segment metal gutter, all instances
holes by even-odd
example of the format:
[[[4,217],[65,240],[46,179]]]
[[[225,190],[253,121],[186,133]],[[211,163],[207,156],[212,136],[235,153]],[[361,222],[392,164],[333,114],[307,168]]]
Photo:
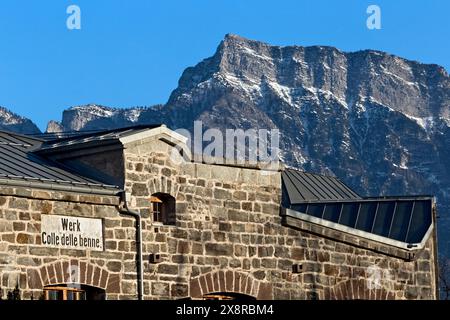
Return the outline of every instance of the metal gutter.
[[[416,196],[411,196],[389,197],[374,197],[366,198],[344,199],[329,199],[319,200],[321,199],[313,200],[306,200],[296,201],[290,202],[290,205],[314,204],[322,204],[345,203],[360,203],[381,202],[404,201],[432,200],[434,196],[423,195],[418,195]]]
[[[35,188],[49,190],[70,192],[103,195],[116,195],[123,190],[118,188],[112,189],[114,188],[109,189],[103,188],[97,188],[93,185],[88,185],[82,186],[72,185],[60,184],[55,181],[42,181],[36,180],[36,181],[8,179],[0,178],[0,185],[3,185],[17,187],[22,187]]]
[[[121,194],[122,204],[123,202],[123,208],[120,208],[120,213],[124,215],[133,216],[136,220],[136,251],[137,259],[136,263],[137,267],[137,276],[138,300],[143,300],[143,270],[142,237],[142,218],[140,213],[136,211],[131,210],[128,206],[127,199],[125,190]]]
[[[432,237],[433,235],[433,241],[434,243],[433,248],[435,275],[435,290],[436,300],[440,300],[440,292],[439,275],[440,269],[439,271],[439,266],[438,245],[438,241],[437,228],[435,228]],[[432,207],[432,219],[433,224],[436,224],[437,214],[436,202],[437,201],[433,200]]]

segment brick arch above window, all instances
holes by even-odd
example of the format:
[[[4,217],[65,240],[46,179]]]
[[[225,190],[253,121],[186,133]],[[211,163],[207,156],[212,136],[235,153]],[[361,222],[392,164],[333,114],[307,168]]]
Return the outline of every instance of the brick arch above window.
[[[154,194],[159,193],[168,194],[175,198],[176,200],[179,190],[179,184],[177,184],[175,180],[168,178],[164,176],[159,176],[161,177],[156,177],[152,179],[148,182],[148,186],[150,194]]]
[[[52,285],[73,283],[85,285],[102,289],[109,293],[120,293],[120,276],[117,274],[113,274],[108,271],[107,270],[89,262],[72,259],[70,260],[57,261],[40,267],[41,268],[31,268],[27,270],[28,285],[32,289],[41,289],[47,286]]]
[[[395,294],[382,288],[371,288],[368,284],[366,279],[350,279],[330,287],[324,289],[324,299],[327,300],[391,300],[395,299]]]
[[[189,291],[190,298],[201,298],[205,295],[219,292],[226,293],[236,293],[250,296],[260,300],[269,300],[273,299],[273,295],[272,284],[270,283],[259,281],[248,274],[243,272],[232,270],[227,271],[213,271],[199,276],[190,280]]]

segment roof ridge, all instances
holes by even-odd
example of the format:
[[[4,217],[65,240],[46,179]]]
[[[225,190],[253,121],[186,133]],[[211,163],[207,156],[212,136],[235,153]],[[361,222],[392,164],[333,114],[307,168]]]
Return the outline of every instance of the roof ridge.
[[[157,127],[162,126],[162,124],[150,124],[146,125],[129,126],[111,129],[107,129],[79,131],[75,131],[61,132],[62,133],[75,133],[77,132],[81,134],[76,134],[72,136],[60,138],[57,138],[53,140],[47,140],[46,143],[53,144],[60,143],[76,139],[81,139],[101,135],[109,134],[115,132],[121,132],[129,130],[150,129]],[[56,136],[59,133],[55,133]]]
[[[295,202],[322,201],[334,200],[337,201],[361,199],[361,196],[336,177],[317,174],[307,172],[293,168],[287,168],[282,173],[282,178],[288,193],[291,203],[295,198]]]
[[[324,177],[338,179],[339,181],[339,178],[335,176],[326,174],[317,173],[309,172],[299,168],[293,167],[286,167],[285,170],[290,170],[303,173],[310,175],[319,176]]]
[[[34,140],[38,142],[42,142],[45,140],[38,138],[37,138],[31,134],[24,134],[11,131],[0,129],[0,134],[4,134],[17,137],[29,139]]]

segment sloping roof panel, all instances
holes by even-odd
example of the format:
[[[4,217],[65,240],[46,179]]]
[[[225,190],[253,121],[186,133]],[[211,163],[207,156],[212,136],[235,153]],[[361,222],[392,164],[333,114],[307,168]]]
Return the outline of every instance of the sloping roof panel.
[[[361,197],[342,182],[336,178],[329,176],[325,176],[303,172],[295,169],[287,169],[282,172],[282,181],[291,203],[296,203],[308,201],[337,200],[344,200],[361,199]]]
[[[292,169],[287,169],[282,173],[283,189],[283,199],[286,199],[282,205],[288,209],[286,215],[314,222],[359,235],[371,237],[376,237],[377,241],[381,241],[406,248],[412,248],[423,241],[430,229],[433,222],[432,216],[433,198],[429,196],[362,198],[354,192],[342,182],[335,178],[307,173]]]
[[[32,151],[41,146],[42,142],[41,140],[12,133],[0,131],[0,179],[40,182],[46,183],[50,182],[60,185],[75,185],[79,187],[84,186],[111,189],[117,189],[116,186],[107,185],[97,181],[85,177],[56,162],[38,155]]]

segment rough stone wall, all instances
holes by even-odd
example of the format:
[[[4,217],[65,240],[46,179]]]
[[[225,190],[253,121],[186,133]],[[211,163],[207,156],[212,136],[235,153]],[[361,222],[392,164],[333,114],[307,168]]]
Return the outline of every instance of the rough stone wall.
[[[168,145],[156,140],[148,140],[127,146],[125,151],[126,171],[126,189],[131,195],[131,205],[144,215],[144,257],[145,297],[153,299],[173,299],[187,297],[200,297],[204,294],[223,291],[236,291],[261,298],[280,299],[435,299],[433,248],[432,237],[424,250],[418,253],[414,261],[409,261],[320,236],[310,232],[282,225],[280,214],[280,174],[263,175],[262,171],[222,166],[178,162]],[[165,226],[151,221],[149,196],[157,192],[169,193],[177,199],[177,226]],[[161,255],[161,263],[149,263],[147,256],[152,253]],[[292,273],[292,264],[299,264],[303,267],[301,273]]]
[[[136,299],[136,290],[135,255],[133,251],[135,247],[135,223],[134,219],[119,215],[117,208],[119,197],[86,195],[60,192],[53,192],[20,188],[0,187],[0,284],[2,291],[2,298],[6,299],[6,293],[18,285],[20,290],[22,299],[39,298],[42,293],[43,286],[71,282],[95,286],[106,290],[108,299]],[[68,215],[72,216],[104,218],[105,251],[101,252],[94,251],[53,248],[46,247],[41,245],[40,224],[41,216],[47,214]]]
[[[360,242],[342,241],[332,234],[320,233],[314,225],[286,226],[280,216],[280,174],[265,175],[262,171],[233,167],[180,162],[173,154],[172,147],[161,141],[148,139],[125,147],[125,181],[131,207],[140,211],[143,217],[144,293],[146,299],[174,299],[188,297],[199,298],[205,294],[217,292],[234,292],[265,299],[435,299],[434,244],[431,237],[424,250],[417,252],[414,260],[408,261],[390,254],[388,248],[381,253],[370,249],[380,245],[368,243],[364,249]],[[134,219],[118,214],[119,198],[7,187],[0,187],[0,281],[3,297],[18,284],[24,299],[41,296],[43,286],[67,281],[91,285],[105,289],[108,299],[133,299],[137,298],[135,224]],[[40,220],[42,214],[52,214],[104,218],[105,252],[51,248],[42,246],[40,236]],[[177,221],[175,227],[153,222],[150,212],[150,195],[157,192],[169,193],[177,199]],[[153,253],[161,255],[161,263],[150,263],[148,256]],[[301,265],[301,273],[292,273],[293,264]],[[73,278],[72,270],[78,270]]]

